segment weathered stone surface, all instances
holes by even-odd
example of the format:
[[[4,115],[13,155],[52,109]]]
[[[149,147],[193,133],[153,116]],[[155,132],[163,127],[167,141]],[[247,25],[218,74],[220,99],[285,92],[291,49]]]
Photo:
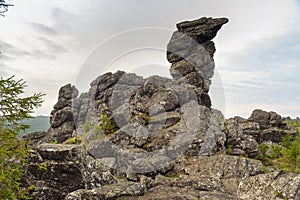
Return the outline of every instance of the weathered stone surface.
[[[79,95],[75,87],[68,84],[60,88],[58,100],[51,114],[51,129],[46,133],[33,133],[23,138],[30,139],[32,147],[21,186],[37,186],[30,194],[33,199],[127,199],[175,199],[213,199],[217,200],[264,199],[300,199],[299,190],[300,176],[295,174],[274,172],[265,175],[261,161],[251,159],[259,154],[259,144],[266,143],[279,144],[288,128],[278,113],[255,110],[248,120],[237,116],[226,121],[221,112],[211,108],[211,101],[208,94],[215,67],[213,56],[216,49],[212,40],[222,26],[229,21],[225,18],[205,18],[179,23],[167,46],[167,58],[171,64],[170,72],[174,79],[155,76],[144,78],[133,74],[120,71],[106,73],[96,78],[90,85],[89,91]],[[73,136],[82,138],[83,143],[78,145],[68,145],[63,142]],[[54,141],[64,144],[52,144],[44,143]]]
[[[123,183],[113,184],[108,186],[104,186],[100,188],[97,188],[89,190],[81,189],[83,190],[78,190],[69,194],[68,195],[65,199],[66,200],[76,200],[83,199],[96,200],[101,199],[105,200],[112,199],[117,199],[123,197],[124,197],[125,200],[127,196],[137,196],[141,195],[145,192],[146,188],[147,187],[143,184],[139,183],[127,182],[121,182]]]
[[[100,163],[91,158],[83,151],[83,147],[79,145],[53,144],[42,144],[36,147],[37,150],[32,150],[29,157],[29,163],[26,167],[24,176],[22,180],[22,186],[26,186],[35,185],[35,188],[31,191],[30,196],[34,199],[62,199],[70,192],[83,188],[98,187],[107,184],[111,184],[116,182],[114,176],[110,173],[109,169],[105,167]]]
[[[210,40],[214,38],[221,27],[228,22],[228,19],[222,18],[215,19],[203,17],[197,20],[178,23],[177,26],[178,31],[174,32],[167,47],[167,58],[172,64],[170,72],[174,79],[179,81],[179,83],[189,84],[201,89],[204,92],[198,93],[199,90],[194,90],[199,97],[199,103],[208,107],[211,107],[210,97],[207,94],[209,90],[210,80],[213,76],[214,64],[213,55],[215,51],[214,43]]]
[[[277,143],[282,141],[283,138],[286,134],[286,130],[288,128],[281,118],[281,116],[274,112],[268,112],[257,109],[253,111],[249,119],[244,119],[240,117],[236,117],[226,120],[225,125],[225,131],[227,138],[226,144],[227,148],[231,150],[231,155],[246,155],[252,158],[256,157],[260,153],[259,148],[259,144],[266,142],[273,142]]]
[[[70,85],[72,84],[68,84],[60,88],[58,96],[58,101],[54,106],[54,108],[51,113],[50,121],[51,127],[43,141],[48,142],[56,142],[61,143],[68,139],[68,138],[72,137],[73,131],[75,130],[73,110],[72,106],[72,102],[75,100],[78,95],[78,91],[75,87]]]
[[[286,174],[282,172],[271,172],[273,173],[264,174],[252,177],[242,180],[239,184],[238,190],[237,192],[239,197],[243,199],[255,200],[259,199],[261,200],[278,199],[287,199],[296,200],[300,198],[300,176],[292,173]]]
[[[175,166],[173,170],[175,174],[178,173],[184,173],[190,175],[200,175],[217,177],[222,179],[235,178],[245,178],[251,176],[253,176],[264,173],[261,168],[263,166],[260,161],[246,158],[234,156],[224,155],[219,155],[198,157],[183,157],[179,159],[175,162]]]
[[[65,196],[70,192],[84,187],[84,176],[77,163],[78,162],[79,150],[80,147],[76,145],[66,145],[42,144],[36,147],[37,151],[32,151],[29,159],[30,163],[26,167],[25,174],[22,181],[24,186],[35,185],[35,188],[31,191],[31,195],[33,199],[52,199],[59,198],[61,199]]]
[[[203,17],[199,19],[191,21],[187,21],[179,23],[176,25],[178,30],[181,32],[186,33],[191,36],[194,37],[197,42],[201,43],[207,41],[208,41],[214,38],[219,30],[224,24],[228,23],[228,19],[226,18],[215,18],[217,19]]]
[[[43,138],[49,133],[46,132],[31,132],[33,133],[24,134],[22,137],[22,139],[27,140],[29,141],[29,145],[33,148],[34,148],[41,143],[42,143]]]

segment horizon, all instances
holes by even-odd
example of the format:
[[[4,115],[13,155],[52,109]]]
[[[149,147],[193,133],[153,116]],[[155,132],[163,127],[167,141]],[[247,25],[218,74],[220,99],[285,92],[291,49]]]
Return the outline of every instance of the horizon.
[[[42,107],[35,110],[34,115],[50,116],[50,112],[57,101],[59,87],[69,83],[76,86],[82,92],[88,89],[88,84],[105,72],[120,70],[146,76],[157,74],[161,76],[170,77],[168,70],[171,64],[167,62],[165,48],[177,23],[202,17],[226,17],[230,20],[220,31],[215,38],[216,52],[214,58],[216,66],[210,92],[213,108],[220,109],[226,118],[237,116],[248,118],[254,109],[273,111],[284,117],[296,118],[300,116],[300,78],[299,37],[300,3],[296,0],[279,1],[269,0],[262,2],[258,0],[245,3],[237,0],[232,0],[224,2],[203,0],[199,1],[193,0],[188,2],[180,0],[172,1],[160,1],[142,2],[134,0],[112,2],[107,0],[99,1],[93,0],[87,3],[77,0],[43,2],[36,0],[29,0],[25,2],[12,1],[10,3],[14,4],[0,20],[1,26],[5,28],[0,33],[0,77],[8,77],[14,75],[16,79],[23,79],[27,83],[26,95],[41,92],[46,94],[45,101]],[[103,54],[101,58],[92,56],[94,52]]]

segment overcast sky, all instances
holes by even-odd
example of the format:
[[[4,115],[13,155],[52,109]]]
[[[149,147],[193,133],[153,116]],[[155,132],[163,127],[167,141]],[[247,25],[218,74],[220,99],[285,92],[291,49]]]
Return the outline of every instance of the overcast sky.
[[[300,116],[300,20],[300,3],[295,0],[225,0],[153,0],[149,1],[135,0],[50,0],[46,1],[36,0],[10,0],[15,6],[10,8],[5,17],[0,19],[0,48],[2,53],[0,59],[0,76],[5,77],[14,75],[19,79],[24,79],[28,84],[27,93],[42,92],[46,94],[45,102],[41,108],[36,110],[36,114],[48,115],[56,101],[59,87],[67,83],[76,84],[81,91],[86,90],[90,82],[105,71],[115,71],[119,69],[140,74],[146,76],[153,74],[168,76],[168,70],[170,65],[165,58],[165,47],[177,22],[195,19],[205,16],[229,18],[230,22],[222,27],[214,41],[217,49],[215,56],[216,67],[211,94],[214,107],[222,110],[226,117],[237,115],[248,117],[253,109],[260,108],[269,111],[273,110],[284,116]]]

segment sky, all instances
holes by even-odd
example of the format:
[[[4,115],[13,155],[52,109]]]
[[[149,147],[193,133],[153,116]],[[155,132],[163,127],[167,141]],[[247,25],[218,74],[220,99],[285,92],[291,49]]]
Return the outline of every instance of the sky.
[[[175,29],[175,24],[182,21],[197,19],[204,16],[213,17],[226,17],[230,20],[219,32],[214,40],[217,50],[214,58],[216,66],[210,93],[212,100],[213,107],[221,110],[226,117],[238,116],[249,117],[252,111],[257,108],[269,111],[275,111],[283,116],[300,117],[300,25],[300,0],[242,0],[163,0],[142,1],[138,0],[50,0],[46,1],[34,0],[10,0],[14,7],[10,8],[5,17],[0,17],[0,77],[7,77],[15,75],[16,79],[23,79],[27,82],[26,95],[41,92],[46,94],[43,106],[35,111],[36,115],[49,115],[57,99],[59,88],[68,83],[75,84],[82,93],[87,90],[91,81],[104,72],[120,70],[137,73],[146,77],[152,75],[170,76],[168,72],[170,65],[166,59],[165,50],[172,33]]]

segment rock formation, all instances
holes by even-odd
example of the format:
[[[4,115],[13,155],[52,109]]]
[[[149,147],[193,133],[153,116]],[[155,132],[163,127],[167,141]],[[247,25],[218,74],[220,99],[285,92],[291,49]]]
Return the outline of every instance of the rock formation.
[[[268,112],[257,109],[258,110],[254,110],[249,119],[244,119],[240,117],[236,117],[226,120],[225,125],[225,130],[227,138],[226,144],[227,148],[231,148],[231,155],[246,155],[251,158],[255,158],[259,153],[259,144],[266,142],[272,142],[276,143],[281,142],[283,137],[288,133],[287,129],[288,129],[287,125],[283,121],[280,115],[274,112]]]
[[[101,75],[90,84],[90,91],[79,95],[75,87],[69,84],[60,88],[58,101],[51,114],[51,127],[48,133],[36,133],[27,135],[26,139],[33,139],[31,143],[32,149],[22,182],[23,186],[36,185],[30,194],[35,199],[66,199],[70,200],[89,199],[219,199],[277,199],[282,198],[295,199],[300,197],[300,176],[276,171],[265,173],[261,162],[254,159],[259,153],[258,145],[266,141],[279,142],[287,129],[280,116],[273,112],[268,113],[260,110],[254,111],[249,119],[237,117],[225,121],[221,112],[211,108],[211,103],[208,93],[214,70],[214,58],[215,47],[212,40],[223,25],[229,21],[225,18],[204,18],[179,23],[167,47],[167,58],[171,65],[170,72],[173,79],[152,76],[146,79],[137,75],[120,71]],[[231,155],[226,155],[227,148],[231,148]],[[71,144],[79,140],[83,142],[80,144]]]

